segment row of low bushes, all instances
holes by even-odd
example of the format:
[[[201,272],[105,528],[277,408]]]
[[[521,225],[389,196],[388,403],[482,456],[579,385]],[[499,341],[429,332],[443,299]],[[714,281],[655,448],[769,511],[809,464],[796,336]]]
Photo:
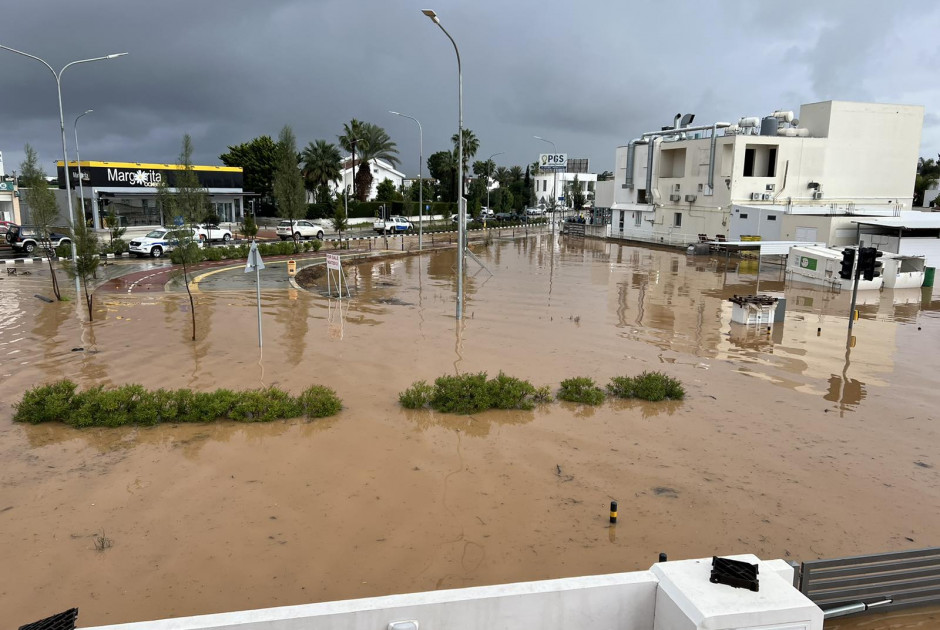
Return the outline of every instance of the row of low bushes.
[[[488,409],[533,409],[536,403],[548,402],[551,398],[551,393],[548,387],[537,388],[527,381],[506,375],[501,372],[496,378],[488,379],[485,372],[474,374],[466,374],[454,376],[445,375],[436,379],[433,386],[419,380],[399,395],[399,401],[405,408],[417,409],[429,406],[439,412],[465,414],[475,413]]]
[[[250,248],[249,243],[215,247],[201,247],[193,241],[186,246],[187,262],[191,264],[196,262],[207,261],[216,261],[234,259],[246,259]],[[258,241],[258,249],[261,256],[290,255],[295,254],[295,246],[292,240],[266,243]],[[317,252],[322,248],[322,243],[319,239],[297,242],[297,252]],[[178,247],[169,253],[171,261],[177,264],[181,263],[184,253],[182,247]]]
[[[480,373],[438,377],[432,385],[420,380],[399,394],[399,402],[404,408],[417,409],[427,407],[446,413],[470,414],[490,409],[531,409],[538,403],[546,403],[553,399],[549,386],[536,387],[528,381],[508,376],[501,372],[495,379],[488,379],[485,372]],[[644,372],[635,377],[623,376],[612,378],[605,391],[596,385],[593,379],[586,377],[577,377],[564,380],[557,394],[557,399],[584,404],[597,405],[603,403],[607,394],[620,398],[635,398],[655,402],[665,400],[679,400],[685,397],[685,390],[679,381],[660,372]]]
[[[296,396],[275,387],[241,391],[219,389],[209,392],[194,392],[187,389],[171,390],[161,389],[150,391],[139,385],[131,384],[108,389],[98,386],[79,392],[75,383],[67,379],[27,390],[15,408],[14,421],[35,424],[47,422],[61,422],[75,427],[139,425],[154,425],[162,423],[202,423],[225,419],[246,422],[263,422],[298,417],[319,418],[334,415],[342,409],[342,403],[333,390],[323,386],[311,386]]]

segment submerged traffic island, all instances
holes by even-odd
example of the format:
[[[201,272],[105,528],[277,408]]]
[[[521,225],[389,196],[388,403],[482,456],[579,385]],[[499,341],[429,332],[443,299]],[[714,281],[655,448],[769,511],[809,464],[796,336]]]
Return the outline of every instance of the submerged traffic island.
[[[644,372],[635,377],[621,376],[612,378],[605,391],[596,385],[594,380],[588,377],[576,377],[563,380],[559,391],[554,394],[549,386],[536,387],[528,381],[500,373],[494,379],[488,379],[485,372],[456,375],[444,375],[435,379],[433,386],[425,381],[418,381],[398,395],[400,404],[407,409],[429,408],[443,413],[472,414],[491,409],[506,409],[529,410],[540,404],[547,404],[555,398],[570,402],[591,405],[601,405],[608,395],[624,399],[640,399],[652,402],[684,399],[685,390],[679,381],[660,372]]]
[[[313,385],[296,396],[275,387],[237,391],[222,389],[206,392],[194,392],[188,389],[170,390],[166,389],[148,390],[139,384],[129,384],[109,389],[99,386],[80,391],[73,381],[62,380],[27,390],[15,407],[14,421],[32,424],[59,422],[78,428],[99,426],[116,427],[128,425],[149,426],[165,423],[206,423],[224,419],[242,422],[264,422],[301,417],[322,418],[337,414],[343,407],[342,402],[333,390],[325,386]]]

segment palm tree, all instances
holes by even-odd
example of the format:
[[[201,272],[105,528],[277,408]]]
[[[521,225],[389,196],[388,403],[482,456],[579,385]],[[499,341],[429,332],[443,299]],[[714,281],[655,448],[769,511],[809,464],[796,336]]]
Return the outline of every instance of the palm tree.
[[[342,159],[338,146],[319,139],[308,144],[301,153],[301,160],[303,164],[302,171],[306,188],[315,193],[315,199],[317,203],[324,203],[328,200],[322,198],[323,192],[330,183],[338,180],[341,176],[341,165]]]
[[[515,165],[517,166],[512,166],[509,170],[510,177],[511,181],[518,181],[522,180],[524,174],[521,166]]]
[[[472,130],[466,128],[462,128],[463,142],[463,170],[466,176],[468,171],[467,164],[473,159],[479,148],[479,141]],[[452,135],[452,142],[454,146],[454,150],[455,160],[458,153],[458,134]]]
[[[360,129],[359,147],[361,162],[359,169],[356,175],[356,186],[358,190],[358,197],[360,201],[365,201],[369,195],[373,179],[370,167],[371,161],[381,159],[396,168],[400,163],[397,146],[384,129],[372,123],[362,123]]]
[[[338,137],[339,144],[342,149],[350,153],[352,160],[353,175],[355,173],[357,144],[362,137],[362,127],[364,123],[354,118],[348,123],[344,123],[344,134]],[[353,177],[353,195],[356,191],[356,181]]]
[[[918,162],[917,172],[915,178],[914,199],[913,206],[922,206],[925,192],[931,188],[938,180],[938,176],[940,176],[940,165],[934,159],[930,158],[926,160],[920,158]]]
[[[499,183],[500,187],[504,187],[508,186],[511,180],[509,169],[503,166],[499,166],[501,167],[496,168],[493,174],[494,179]]]

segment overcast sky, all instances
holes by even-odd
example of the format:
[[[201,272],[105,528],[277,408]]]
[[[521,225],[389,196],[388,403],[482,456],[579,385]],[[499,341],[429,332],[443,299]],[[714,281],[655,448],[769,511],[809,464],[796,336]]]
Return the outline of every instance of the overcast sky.
[[[679,2],[514,0],[169,0],[148,3],[123,0],[0,0],[0,44],[44,58],[57,70],[70,61],[125,51],[128,57],[70,67],[62,79],[70,159],[74,159],[73,120],[86,109],[96,110],[79,123],[81,157],[86,160],[175,163],[183,133],[192,134],[196,163],[215,164],[227,147],[266,133],[274,137],[285,123],[293,126],[300,145],[322,137],[332,142],[352,117],[382,125],[398,144],[405,173],[417,173],[418,143],[415,123],[386,113],[390,108],[418,118],[424,126],[424,156],[448,147],[457,127],[457,74],[455,52],[443,32],[419,11],[432,7],[461,50],[464,85],[464,123],[481,140],[477,160],[502,151],[496,163],[525,165],[551,148],[531,136],[546,136],[571,157],[588,157],[595,172],[613,168],[615,148],[643,132],[669,124],[676,113],[696,113],[696,123],[730,121],[831,98],[925,105],[921,155],[935,157],[940,150],[940,1],[824,0]],[[0,49],[0,144],[7,173],[19,169],[25,142],[35,146],[49,174],[61,153],[55,85],[51,72],[37,62]]]

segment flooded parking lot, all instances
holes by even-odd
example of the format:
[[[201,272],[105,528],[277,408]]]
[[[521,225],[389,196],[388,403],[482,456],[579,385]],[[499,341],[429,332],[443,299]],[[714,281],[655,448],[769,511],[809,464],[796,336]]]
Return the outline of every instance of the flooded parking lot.
[[[344,305],[315,293],[282,288],[263,291],[264,352],[257,348],[255,291],[202,288],[197,297],[197,342],[190,342],[188,298],[177,291],[99,294],[95,323],[79,323],[75,302],[46,304],[32,295],[48,293],[48,270],[0,281],[0,527],[9,579],[0,588],[0,617],[22,623],[77,605],[86,625],[504,582],[645,569],[664,551],[674,559],[743,552],[800,560],[936,545],[940,507],[940,457],[937,430],[940,304],[919,290],[863,296],[853,346],[846,334],[849,297],[810,287],[785,287],[781,268],[721,257],[688,257],[676,251],[541,236],[474,248],[490,272],[468,260],[466,319],[459,327],[454,320],[454,251],[365,263],[347,270],[355,298]],[[335,388],[347,409],[330,420],[90,430],[11,424],[12,402],[35,383],[68,377],[85,386],[138,382],[149,387],[242,388],[276,385],[296,392],[315,382]],[[605,384],[611,376],[661,369],[686,384],[687,401],[663,404],[610,402],[596,409],[558,403],[528,412],[494,412],[458,417],[400,409],[396,395],[414,381],[456,371],[503,372],[555,387],[564,378],[586,374]],[[787,296],[787,320],[768,331],[731,324],[729,296],[754,292],[759,289]],[[606,509],[611,498],[620,501],[620,524],[609,528]],[[102,536],[114,543],[103,552],[94,548]]]

